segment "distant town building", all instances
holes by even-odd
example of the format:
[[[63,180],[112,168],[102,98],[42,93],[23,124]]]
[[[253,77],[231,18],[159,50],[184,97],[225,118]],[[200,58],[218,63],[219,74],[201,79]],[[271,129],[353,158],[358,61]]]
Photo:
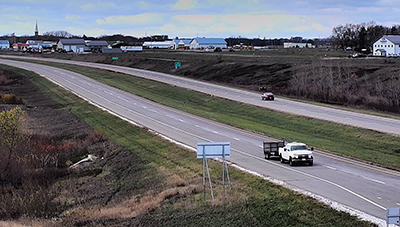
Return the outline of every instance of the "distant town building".
[[[386,57],[395,56],[400,56],[400,36],[394,35],[387,35],[389,36],[384,36],[382,37],[377,41],[373,44],[373,55],[376,56],[388,56]]]
[[[310,43],[297,43],[289,42],[285,42],[284,44],[284,48],[315,48],[315,45],[314,45]]]
[[[170,45],[169,48],[170,49],[176,50],[178,49],[185,50],[190,49],[190,42],[193,40],[191,39],[176,39],[172,40]]]
[[[108,42],[103,40],[86,40],[85,42],[86,44],[85,51],[89,51],[95,53],[103,52],[102,51],[103,48],[108,48],[109,46]]]
[[[42,52],[43,48],[42,45],[43,41],[41,40],[28,40],[27,39],[26,44],[28,44],[27,50],[25,51],[32,52]]]
[[[143,48],[154,49],[168,49],[171,43],[171,41],[154,41],[150,42],[144,42],[143,44]]]
[[[14,43],[13,46],[13,50],[16,51],[27,51],[27,50],[29,46],[29,44],[23,43]]]
[[[71,51],[77,53],[83,53],[85,48],[85,41],[82,39],[60,39],[57,44],[57,50],[60,51],[64,51],[69,52]]]
[[[191,40],[190,45],[190,49],[214,49],[218,47],[219,48],[225,49],[227,48],[227,44],[224,38],[195,38]]]
[[[0,40],[0,49],[9,49],[10,48],[10,44],[8,40]]]

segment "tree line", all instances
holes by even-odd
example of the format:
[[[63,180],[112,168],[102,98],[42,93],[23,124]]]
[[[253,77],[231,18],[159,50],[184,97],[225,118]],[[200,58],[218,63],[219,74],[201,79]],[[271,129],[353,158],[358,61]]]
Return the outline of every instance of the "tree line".
[[[391,27],[386,27],[382,25],[378,25],[376,22],[372,21],[371,22],[358,24],[353,24],[339,25],[332,30],[332,36],[331,38],[332,46],[338,49],[345,49],[349,47],[353,49],[353,50],[362,51],[363,49],[367,52],[371,52],[373,44],[378,40],[384,35],[400,35],[400,25],[394,25]]]

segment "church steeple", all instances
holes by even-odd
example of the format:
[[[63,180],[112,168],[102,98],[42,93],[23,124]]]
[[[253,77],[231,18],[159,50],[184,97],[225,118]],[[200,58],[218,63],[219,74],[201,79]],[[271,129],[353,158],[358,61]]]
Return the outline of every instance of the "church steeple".
[[[35,34],[36,38],[39,34],[39,33],[37,21],[36,20]]]

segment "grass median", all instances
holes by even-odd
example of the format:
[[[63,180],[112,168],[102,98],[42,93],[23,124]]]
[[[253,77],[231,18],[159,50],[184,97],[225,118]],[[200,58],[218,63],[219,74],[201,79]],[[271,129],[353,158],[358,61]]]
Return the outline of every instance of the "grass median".
[[[191,113],[241,128],[246,129],[277,138],[289,141],[298,141],[306,143],[317,148],[360,160],[398,170],[400,170],[400,138],[386,134],[364,129],[293,115],[244,104],[220,98],[154,81],[144,79],[134,76],[86,67],[64,64],[52,63],[37,61],[39,63],[61,68],[80,73],[101,82],[162,104],[166,105]]]
[[[375,226],[370,223],[362,221],[348,214],[334,210],[327,206],[292,191],[259,178],[234,169],[229,169],[234,190],[224,198],[220,184],[221,164],[211,161],[210,167],[217,200],[213,202],[202,200],[202,161],[196,158],[195,154],[166,141],[161,138],[105,112],[35,74],[24,70],[13,69],[24,75],[47,95],[60,104],[62,108],[69,110],[77,116],[83,119],[93,128],[104,132],[107,137],[127,148],[141,159],[140,166],[137,170],[139,174],[148,173],[146,176],[163,179],[161,185],[147,185],[137,189],[137,200],[144,201],[142,206],[150,209],[139,216],[133,217],[123,215],[124,207],[129,201],[124,201],[99,214],[96,209],[79,212],[92,217],[100,217],[100,222],[92,221],[93,225],[104,223],[105,218],[114,219],[112,223],[121,224],[126,221],[144,226],[243,226]],[[119,182],[114,183],[120,187],[127,184],[134,184],[139,182],[125,182],[121,178]],[[111,217],[101,217],[107,214]],[[107,177],[101,175],[97,177]]]

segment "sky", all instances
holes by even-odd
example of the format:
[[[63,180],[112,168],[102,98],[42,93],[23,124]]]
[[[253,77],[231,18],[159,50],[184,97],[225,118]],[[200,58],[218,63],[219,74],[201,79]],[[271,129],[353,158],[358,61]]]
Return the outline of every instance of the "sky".
[[[14,33],[18,36],[34,34],[36,20],[39,28],[39,34],[52,31],[66,31],[74,35],[80,36],[84,35],[96,37],[107,35],[119,34],[140,37],[155,35],[167,35],[171,38],[177,37],[184,38],[203,37],[226,38],[231,37],[264,38],[288,38],[298,36],[306,38],[325,38],[332,35],[332,29],[338,25],[366,23],[373,21],[380,25],[391,27],[400,24],[400,0],[148,0],[144,1],[126,0],[101,1],[97,0],[1,0],[0,19],[3,23],[0,27],[0,36]]]

